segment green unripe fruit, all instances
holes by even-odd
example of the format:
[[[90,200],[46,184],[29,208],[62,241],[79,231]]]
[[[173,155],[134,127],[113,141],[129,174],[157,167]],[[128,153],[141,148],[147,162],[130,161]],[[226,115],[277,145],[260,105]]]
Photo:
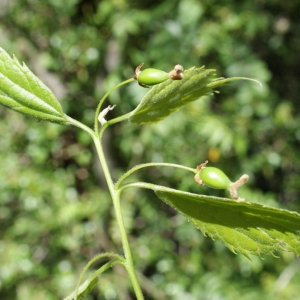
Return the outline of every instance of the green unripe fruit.
[[[151,68],[141,71],[141,69],[143,65],[143,63],[140,64],[140,65],[136,67],[135,72],[134,79],[138,81],[139,85],[145,88],[162,83],[168,79],[175,80],[180,80],[182,79],[184,74],[183,75],[184,68],[180,65],[176,65],[172,71],[168,73],[165,72],[157,69]]]
[[[169,78],[169,74],[163,71],[157,69],[151,68],[149,68],[142,71],[137,74],[137,79],[139,83],[149,86],[155,85],[163,82]]]
[[[205,162],[198,165],[196,169],[197,171],[194,177],[195,182],[199,185],[206,185],[212,188],[217,189],[228,189],[232,198],[239,202],[245,200],[239,197],[237,192],[238,188],[242,186],[250,177],[246,174],[242,175],[237,181],[232,183],[226,175],[220,169],[213,167],[206,167],[208,160],[205,161]]]
[[[205,167],[199,171],[199,177],[203,183],[204,184],[212,188],[217,189],[228,189],[232,183],[229,179],[220,169],[213,167]]]

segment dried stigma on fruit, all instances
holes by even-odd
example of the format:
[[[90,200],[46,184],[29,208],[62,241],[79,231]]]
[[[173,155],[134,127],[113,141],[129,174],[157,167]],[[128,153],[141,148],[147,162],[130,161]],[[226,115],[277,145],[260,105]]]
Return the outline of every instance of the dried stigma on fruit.
[[[181,80],[183,77],[183,67],[180,65],[176,65],[172,71],[168,73],[164,72],[164,71],[152,68],[149,68],[142,71],[141,70],[143,63],[142,63],[136,68],[135,72],[134,79],[138,81],[139,85],[143,87],[147,88],[150,86],[156,85],[161,83],[167,80],[168,79],[177,80]]]

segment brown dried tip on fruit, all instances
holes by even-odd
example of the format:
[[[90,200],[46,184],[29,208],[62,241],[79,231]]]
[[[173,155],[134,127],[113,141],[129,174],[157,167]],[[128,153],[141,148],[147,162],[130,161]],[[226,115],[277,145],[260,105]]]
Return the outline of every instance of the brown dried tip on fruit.
[[[238,188],[244,184],[249,179],[249,175],[245,174],[244,174],[235,182],[231,184],[229,188],[230,194],[232,198],[239,202],[244,201],[244,199],[239,197],[237,192]]]
[[[183,78],[183,74],[184,68],[180,65],[176,65],[172,71],[170,72],[169,73],[169,78],[173,80],[181,80]]]

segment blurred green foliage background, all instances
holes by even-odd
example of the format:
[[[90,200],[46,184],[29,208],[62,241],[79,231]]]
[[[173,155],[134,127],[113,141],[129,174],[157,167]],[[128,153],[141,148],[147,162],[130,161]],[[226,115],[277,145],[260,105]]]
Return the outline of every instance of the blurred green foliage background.
[[[114,85],[133,76],[135,67],[143,61],[146,66],[170,71],[176,63],[187,69],[193,66],[217,69],[219,77],[244,76],[255,78],[263,83],[262,89],[250,82],[236,82],[220,89],[220,94],[204,98],[187,106],[157,125],[141,127],[128,122],[114,125],[105,136],[105,148],[114,179],[136,164],[154,161],[172,162],[193,167],[207,159],[215,166],[221,168],[233,181],[246,172],[251,179],[239,194],[248,200],[300,212],[300,102],[300,45],[299,0],[274,1],[260,0],[202,0],[144,0],[80,0],[0,0],[0,46],[9,53],[14,54],[50,87],[61,103],[66,113],[92,127],[94,111],[101,96]],[[106,185],[90,138],[78,129],[34,120],[0,106],[0,300],[27,299],[48,300],[61,299],[74,289],[81,270],[86,262],[96,254],[106,251],[121,251],[119,235]],[[232,253],[220,243],[206,238],[181,216],[165,205],[150,192],[131,190],[124,193],[122,204],[126,225],[130,238],[134,257],[146,299],[203,300],[220,299],[295,299],[299,298],[300,260],[290,253],[278,253],[279,258],[268,257],[248,259]],[[152,168],[135,174],[136,179],[160,184],[191,192],[224,196],[229,194],[194,185],[193,178],[178,170]],[[120,267],[115,267],[100,278],[100,284],[86,299],[134,299],[126,272]],[[109,98],[109,103],[118,105],[108,116],[115,117],[133,110],[148,91],[133,83],[113,93]]]

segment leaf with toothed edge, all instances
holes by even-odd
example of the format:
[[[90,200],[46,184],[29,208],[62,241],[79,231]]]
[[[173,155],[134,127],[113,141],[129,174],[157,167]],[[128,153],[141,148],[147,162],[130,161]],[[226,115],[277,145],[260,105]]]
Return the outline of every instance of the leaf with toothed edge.
[[[250,255],[258,255],[265,254],[274,255],[274,252],[281,251],[288,251],[293,252],[297,255],[300,255],[300,214],[282,209],[274,208],[256,203],[246,202],[239,202],[229,199],[194,194],[166,188],[156,188],[155,192],[159,198],[182,214],[207,236],[222,241],[233,253],[241,253],[250,259]]]
[[[68,124],[65,118],[60,104],[48,87],[45,86],[27,67],[23,62],[23,66],[15,57],[12,58],[0,47],[0,104],[18,112],[34,117],[41,120],[46,120],[57,123],[64,124]]]
[[[184,71],[184,75],[182,80],[173,80],[169,79],[155,86],[148,92],[134,111],[130,114],[129,119],[132,122],[140,124],[151,124],[156,123],[164,119],[172,113],[191,102],[198,100],[201,97],[213,93],[214,88],[221,86],[231,81],[238,80],[250,80],[259,83],[259,82],[253,79],[241,77],[223,78],[216,78],[216,73],[214,69],[196,68],[194,67]]]

